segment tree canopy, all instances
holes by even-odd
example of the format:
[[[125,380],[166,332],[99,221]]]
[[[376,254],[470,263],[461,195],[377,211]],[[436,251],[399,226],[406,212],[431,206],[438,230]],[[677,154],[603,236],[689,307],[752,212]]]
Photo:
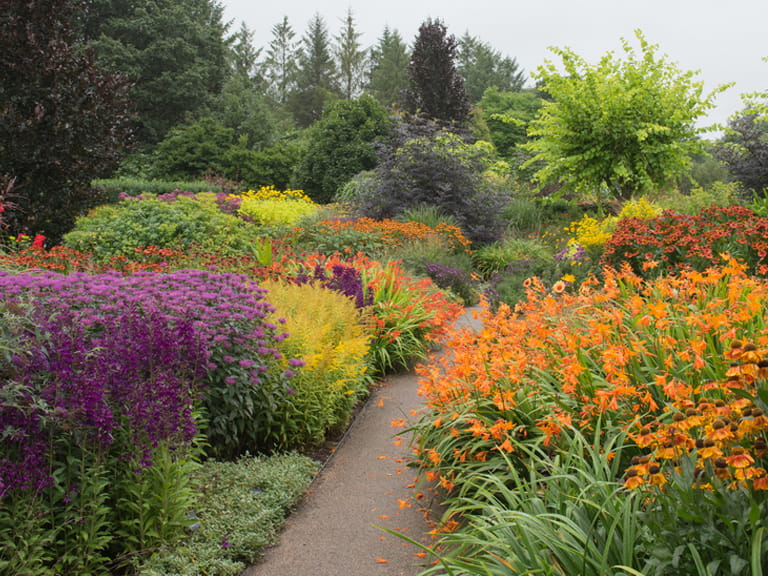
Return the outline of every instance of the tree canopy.
[[[503,55],[485,42],[467,32],[459,40],[459,46],[457,60],[457,69],[464,79],[466,91],[471,102],[476,103],[481,99],[486,89],[494,87],[502,91],[513,92],[522,90],[525,82],[525,74],[515,59]]]
[[[228,71],[227,63],[226,24],[222,22],[223,7],[213,0],[130,0],[97,0],[85,13],[85,39],[93,48],[99,64],[109,70],[126,75],[132,82],[130,97],[137,115],[136,138],[142,143],[158,143],[170,128],[186,120],[189,114],[203,110],[221,90]]]
[[[703,83],[694,80],[695,72],[683,71],[657,53],[657,46],[648,43],[641,32],[636,31],[641,50],[639,56],[627,40],[622,40],[625,60],[608,53],[596,64],[590,64],[567,48],[551,48],[562,61],[562,71],[549,60],[539,67],[534,76],[541,88],[552,100],[545,102],[538,117],[529,127],[530,141],[523,146],[534,155],[528,163],[543,162],[543,167],[535,174],[540,181],[558,181],[577,190],[607,188],[619,197],[625,198],[649,188],[666,185],[689,165],[690,155],[701,147],[698,136],[707,129],[695,125],[713,105],[714,96],[727,87],[719,87],[707,95],[703,94]]]

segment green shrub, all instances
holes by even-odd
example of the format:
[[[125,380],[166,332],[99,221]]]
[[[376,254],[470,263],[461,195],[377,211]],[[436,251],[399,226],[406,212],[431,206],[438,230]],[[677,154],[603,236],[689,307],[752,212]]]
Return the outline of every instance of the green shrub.
[[[553,255],[550,249],[541,241],[525,239],[508,238],[502,241],[480,247],[472,253],[472,259],[475,269],[484,278],[490,278],[494,273],[506,270],[509,266],[524,261],[531,262],[530,272],[534,274],[540,274],[553,264]]]
[[[664,209],[673,210],[680,214],[696,214],[706,208],[713,206],[729,206],[739,203],[741,189],[739,183],[727,183],[716,181],[708,188],[694,188],[687,194],[679,192],[671,192],[660,197],[656,202]]]
[[[175,545],[161,548],[137,570],[138,576],[198,576],[202,574],[215,574],[219,576],[236,576],[260,557],[265,547],[275,542],[280,528],[288,511],[296,505],[308,487],[319,466],[309,458],[295,453],[289,453],[266,457],[245,457],[233,462],[206,461],[194,475],[192,483],[196,490],[197,500],[188,537]]]
[[[329,431],[341,428],[347,424],[352,411],[357,402],[368,393],[370,378],[367,360],[369,336],[364,328],[361,316],[353,300],[341,293],[318,285],[308,284],[296,285],[272,281],[260,284],[269,291],[267,298],[276,309],[274,315],[285,319],[285,329],[291,335],[279,345],[284,358],[299,358],[305,363],[296,369],[290,385],[294,393],[288,399],[284,411],[276,415],[284,431],[283,447],[304,448],[321,442]]]
[[[237,217],[222,213],[211,198],[193,199],[182,196],[168,202],[150,196],[142,199],[127,199],[115,204],[102,206],[91,211],[88,215],[77,220],[74,230],[65,236],[64,245],[82,252],[91,252],[101,259],[119,255],[130,257],[139,248],[148,246],[169,247],[188,247],[194,244],[227,254],[244,252],[257,235],[256,228]]]

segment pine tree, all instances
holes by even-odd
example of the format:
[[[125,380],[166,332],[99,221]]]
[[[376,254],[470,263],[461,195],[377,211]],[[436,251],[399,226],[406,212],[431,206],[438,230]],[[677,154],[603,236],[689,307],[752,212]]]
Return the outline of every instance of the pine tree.
[[[488,44],[482,41],[466,32],[459,41],[457,61],[457,69],[464,79],[466,91],[471,102],[476,103],[481,99],[486,89],[493,86],[503,91],[516,92],[523,88],[525,81],[525,76],[515,59],[504,56]]]
[[[277,103],[281,105],[286,103],[288,94],[293,90],[296,78],[299,44],[293,40],[295,34],[286,15],[283,20],[272,27],[272,41],[268,47],[265,62],[265,73],[270,83],[269,91]]]
[[[328,30],[324,20],[318,12],[311,20],[307,31],[302,39],[298,60],[298,68],[296,76],[296,89],[288,96],[288,106],[297,124],[302,127],[309,126],[320,118],[326,105],[330,102],[338,98],[339,94],[337,69],[331,53],[331,44]]]
[[[343,23],[343,29],[336,38],[336,53],[342,94],[347,99],[351,99],[359,94],[363,82],[365,66],[367,61],[367,50],[361,49],[361,45],[358,40],[363,35],[356,30],[353,13],[350,7]]]
[[[402,105],[408,84],[408,76],[409,54],[408,49],[397,30],[392,30],[386,26],[378,42],[371,50],[367,92],[374,97],[382,104],[388,107],[398,107]]]

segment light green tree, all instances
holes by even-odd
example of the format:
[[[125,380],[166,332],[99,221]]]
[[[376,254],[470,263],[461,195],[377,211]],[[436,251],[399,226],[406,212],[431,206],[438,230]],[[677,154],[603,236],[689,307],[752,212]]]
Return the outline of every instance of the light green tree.
[[[529,126],[530,141],[522,146],[533,154],[525,166],[540,162],[544,165],[535,174],[540,182],[557,181],[578,191],[606,189],[620,198],[628,198],[639,192],[669,185],[674,177],[687,169],[691,154],[701,149],[700,134],[710,129],[695,124],[713,107],[714,97],[729,86],[721,85],[705,96],[702,83],[693,79],[698,72],[684,71],[657,54],[658,46],[649,44],[639,30],[634,33],[641,47],[638,55],[628,41],[622,39],[624,61],[609,52],[597,64],[591,65],[567,48],[550,48],[562,61],[562,70],[548,60],[534,74],[541,90],[552,99],[545,102],[538,116]]]

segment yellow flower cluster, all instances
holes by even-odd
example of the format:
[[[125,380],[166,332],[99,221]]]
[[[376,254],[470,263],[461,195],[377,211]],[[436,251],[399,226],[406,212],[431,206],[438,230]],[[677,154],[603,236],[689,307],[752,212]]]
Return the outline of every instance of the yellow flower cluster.
[[[611,237],[616,226],[621,219],[628,218],[638,218],[647,219],[652,218],[661,213],[660,207],[644,197],[627,201],[623,206],[618,216],[610,216],[600,220],[588,215],[583,216],[581,220],[571,223],[566,230],[573,234],[573,240],[586,248],[603,246]]]
[[[595,246],[601,246],[605,244],[611,236],[618,220],[616,217],[608,217],[602,220],[600,220],[588,215],[584,215],[581,220],[571,223],[567,230],[573,235],[573,239],[579,244],[587,248]]]
[[[367,393],[369,378],[368,354],[370,337],[365,328],[367,320],[362,316],[351,299],[341,293],[313,284],[298,285],[275,281],[267,281],[259,284],[269,291],[268,300],[276,309],[274,315],[285,320],[284,329],[290,336],[280,343],[285,368],[289,368],[288,358],[300,358],[305,364],[297,370],[290,384],[294,391],[290,405],[295,412],[293,420],[299,429],[292,431],[289,445],[301,445],[321,441],[328,430],[345,424],[356,402]]]
[[[647,219],[655,217],[661,213],[661,208],[656,204],[650,201],[645,197],[640,197],[640,198],[627,201],[623,206],[618,216],[618,220],[625,218],[638,218]]]
[[[257,190],[250,190],[236,196],[244,199],[267,200],[297,200],[312,203],[312,200],[305,194],[303,190],[293,190],[289,189],[281,191],[270,185],[261,187]]]
[[[250,218],[258,224],[265,226],[293,226],[306,217],[314,216],[321,208],[316,204],[300,190],[288,190],[280,191],[271,186],[261,187],[258,191],[250,190],[237,197],[242,200],[239,213]]]

